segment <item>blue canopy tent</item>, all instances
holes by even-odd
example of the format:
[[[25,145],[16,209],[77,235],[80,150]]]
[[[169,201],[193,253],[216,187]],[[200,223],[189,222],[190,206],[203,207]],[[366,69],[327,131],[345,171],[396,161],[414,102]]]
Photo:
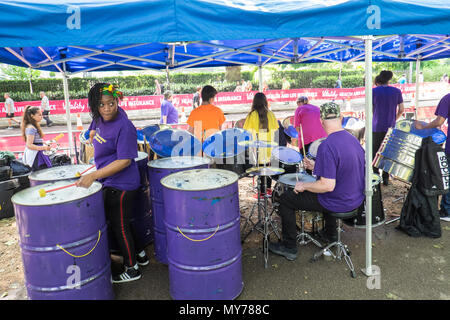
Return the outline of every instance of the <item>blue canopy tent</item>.
[[[67,77],[80,72],[95,71],[161,69],[174,70],[186,68],[243,65],[256,65],[261,69],[265,65],[274,64],[312,62],[340,62],[365,61],[366,65],[366,216],[366,275],[372,275],[371,255],[372,245],[371,207],[372,189],[371,172],[372,152],[372,61],[417,61],[450,57],[450,41],[447,33],[450,29],[450,5],[449,1],[427,0],[323,0],[319,1],[267,0],[151,0],[147,1],[85,0],[74,1],[46,0],[23,1],[0,1],[0,62],[42,70],[63,72],[66,105],[69,104]],[[71,143],[70,109],[66,108],[69,137]]]

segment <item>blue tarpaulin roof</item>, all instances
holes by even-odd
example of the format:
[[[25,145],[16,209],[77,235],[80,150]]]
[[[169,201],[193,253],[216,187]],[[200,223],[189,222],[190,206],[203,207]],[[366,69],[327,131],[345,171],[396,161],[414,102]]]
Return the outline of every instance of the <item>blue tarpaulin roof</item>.
[[[358,61],[364,59],[363,35],[375,35],[373,61],[406,61],[415,60],[419,57],[424,60],[450,57],[450,2],[433,0],[426,1],[410,0],[395,1],[387,0],[326,0],[321,1],[263,0],[177,0],[125,1],[105,0],[101,1],[83,0],[77,1],[37,0],[33,1],[0,1],[0,62],[51,71],[62,71],[62,65],[55,66],[55,62],[66,62],[67,72],[155,69],[237,65],[245,64],[258,65],[298,62]]]

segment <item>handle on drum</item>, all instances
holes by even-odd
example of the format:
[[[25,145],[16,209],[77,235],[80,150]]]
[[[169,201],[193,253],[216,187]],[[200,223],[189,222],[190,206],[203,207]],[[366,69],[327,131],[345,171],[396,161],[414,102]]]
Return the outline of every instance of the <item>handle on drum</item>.
[[[75,258],[79,258],[84,257],[88,255],[95,249],[99,242],[101,235],[101,230],[98,231],[98,236],[96,244],[94,246],[90,251],[85,254],[81,255],[75,255],[71,253],[66,250],[61,246],[58,243],[56,246],[69,255]]]
[[[198,242],[205,241],[213,237],[217,232],[219,228],[219,225],[217,225],[217,227],[213,234],[208,237],[204,239],[192,239],[188,237],[182,232],[178,226],[177,227],[178,231],[186,238],[191,241]]]

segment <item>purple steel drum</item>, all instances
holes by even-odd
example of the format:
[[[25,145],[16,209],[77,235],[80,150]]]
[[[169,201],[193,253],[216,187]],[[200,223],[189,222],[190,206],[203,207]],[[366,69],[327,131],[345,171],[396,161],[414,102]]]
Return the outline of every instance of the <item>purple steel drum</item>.
[[[131,221],[139,239],[143,246],[146,246],[152,242],[154,238],[153,231],[153,223],[150,194],[148,174],[147,166],[148,162],[148,154],[144,152],[138,152],[138,158],[135,159],[139,169],[141,180],[141,187],[139,188],[135,206],[134,215]]]
[[[196,168],[208,168],[211,163],[211,159],[200,157],[180,156],[182,157],[173,157],[157,159],[149,162],[148,167],[150,186],[150,190],[154,228],[154,242],[156,259],[161,263],[168,264],[166,242],[166,234],[164,222],[164,211],[163,188],[160,182],[160,180],[170,174],[180,171]],[[170,200],[175,202],[175,199]]]
[[[228,299],[236,299],[243,289],[241,255],[242,251],[240,235],[240,221],[238,175],[231,171],[219,169],[195,169],[172,174],[161,180],[165,205],[165,221],[167,236],[167,244],[169,267],[170,293],[173,299],[205,300]]]
[[[67,185],[68,181],[59,181],[28,188],[17,193],[11,199],[14,205],[22,255],[26,287],[29,299],[71,300],[114,299],[114,293],[112,288],[110,262],[101,183],[95,182],[89,189],[72,187],[49,193],[44,197],[40,197],[38,190],[42,188],[47,190]]]
[[[28,176],[30,183],[31,187],[42,184],[52,182],[66,180],[70,180],[79,179],[76,175],[77,172],[81,174],[84,171],[93,166],[84,164],[82,165],[75,165],[59,166],[45,169],[33,172]],[[97,169],[94,167],[85,173],[86,174],[91,173]]]

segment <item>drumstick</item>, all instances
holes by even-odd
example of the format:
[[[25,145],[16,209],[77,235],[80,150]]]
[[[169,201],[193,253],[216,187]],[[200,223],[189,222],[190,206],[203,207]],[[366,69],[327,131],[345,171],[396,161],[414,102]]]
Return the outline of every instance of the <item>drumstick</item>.
[[[305,159],[306,157],[306,155],[304,142],[303,135],[302,126],[300,123],[301,142],[302,140],[302,149],[304,157]]]
[[[78,172],[76,172],[75,177],[79,177],[83,174],[95,167],[95,164],[93,165],[87,169],[80,173]]]
[[[53,139],[55,142],[63,137],[65,135],[62,133],[60,134]]]
[[[74,184],[71,184],[64,186],[56,188],[49,190],[39,189],[38,192],[40,196],[41,197],[45,197],[47,193],[63,189],[71,187],[76,185],[76,183],[72,183]]]

